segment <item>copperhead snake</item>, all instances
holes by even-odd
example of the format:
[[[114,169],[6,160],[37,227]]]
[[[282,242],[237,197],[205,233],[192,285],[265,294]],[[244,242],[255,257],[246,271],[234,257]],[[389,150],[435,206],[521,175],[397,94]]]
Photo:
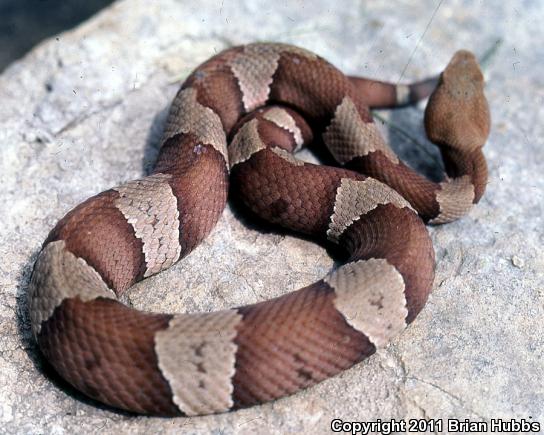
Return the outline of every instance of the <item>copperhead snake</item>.
[[[459,50],[439,77],[404,86],[345,75],[322,58],[299,47],[273,43],[257,43],[226,49],[198,67],[185,81],[172,103],[155,168],[149,176],[114,187],[84,201],[61,219],[46,239],[34,267],[28,294],[32,332],[44,356],[59,374],[81,392],[108,405],[138,413],[169,416],[217,413],[267,402],[293,393],[343,371],[375,352],[412,322],[424,305],[432,287],[435,263],[433,246],[424,222],[439,224],[460,218],[482,197],[488,175],[482,149],[489,132],[490,116],[483,90],[484,80],[473,54]],[[272,300],[217,312],[173,315],[142,312],[123,305],[116,298],[135,283],[167,268],[189,253],[209,234],[225,208],[229,183],[233,194],[258,217],[342,248],[349,260],[316,283]],[[405,166],[381,137],[368,108],[409,105],[430,95],[424,116],[428,138],[440,147],[447,175],[442,183],[434,183]],[[293,155],[315,137],[324,143],[340,167],[308,164]]]

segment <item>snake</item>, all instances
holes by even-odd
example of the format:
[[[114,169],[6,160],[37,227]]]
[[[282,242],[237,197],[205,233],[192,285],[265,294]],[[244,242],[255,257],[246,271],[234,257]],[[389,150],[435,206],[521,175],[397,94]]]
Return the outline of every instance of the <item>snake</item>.
[[[487,166],[482,150],[490,130],[489,108],[484,93],[484,78],[473,53],[460,49],[438,76],[409,84],[398,84],[346,75],[323,58],[303,48],[287,44],[262,42],[228,48],[198,66],[185,80],[171,104],[154,169],[147,175],[97,194],[73,208],[53,227],[38,253],[28,288],[28,306],[32,333],[45,360],[66,381],[87,396],[109,406],[138,414],[166,416],[190,416],[219,413],[264,403],[298,392],[353,366],[385,346],[411,323],[424,306],[434,283],[435,253],[426,224],[443,224],[463,217],[482,196],[487,182]],[[136,283],[168,268],[187,255],[212,231],[230,196],[255,217],[338,249],[342,262],[319,281],[271,300],[215,312],[170,314],[141,311],[123,304],[118,298]],[[382,136],[371,115],[371,109],[402,107],[428,98],[424,118],[426,135],[441,151],[445,173],[441,182],[432,181],[404,164]],[[313,164],[298,158],[296,153],[306,145],[323,145],[333,165]]]

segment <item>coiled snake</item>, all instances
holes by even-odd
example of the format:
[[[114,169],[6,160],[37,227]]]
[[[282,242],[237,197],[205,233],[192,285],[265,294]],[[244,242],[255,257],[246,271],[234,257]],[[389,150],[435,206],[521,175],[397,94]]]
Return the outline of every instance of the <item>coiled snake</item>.
[[[434,250],[424,222],[443,223],[462,217],[482,196],[488,176],[482,149],[489,132],[489,112],[483,92],[483,78],[473,54],[459,50],[439,78],[408,85],[398,85],[346,76],[318,55],[286,44],[258,43],[226,49],[197,68],[186,80],[172,103],[158,159],[151,175],[102,192],[79,205],[62,218],[46,239],[34,268],[28,295],[32,330],[44,356],[62,377],[87,395],[109,405],[139,413],[163,415],[194,415],[220,412],[266,402],[304,389],[357,363],[385,344],[417,316],[431,291],[435,268]],[[270,301],[211,313],[169,315],[138,311],[121,304],[116,298],[138,281],[166,269],[195,248],[213,228],[225,207],[229,182],[234,193],[258,217],[342,247],[349,260],[316,283]],[[369,107],[391,107],[410,104],[432,93],[424,115],[428,138],[440,147],[447,174],[443,183],[433,183],[402,163],[381,136],[371,118]],[[323,141],[340,167],[308,164],[292,155],[315,137]]]

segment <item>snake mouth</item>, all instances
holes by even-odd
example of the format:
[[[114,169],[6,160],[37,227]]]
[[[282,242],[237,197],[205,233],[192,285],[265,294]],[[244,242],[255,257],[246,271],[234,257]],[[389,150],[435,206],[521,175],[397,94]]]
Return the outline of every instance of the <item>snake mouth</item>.
[[[446,68],[442,74],[439,88],[445,88],[451,99],[465,101],[470,101],[475,98],[479,98],[483,90],[484,78],[474,54],[466,50],[459,50],[454,55]]]

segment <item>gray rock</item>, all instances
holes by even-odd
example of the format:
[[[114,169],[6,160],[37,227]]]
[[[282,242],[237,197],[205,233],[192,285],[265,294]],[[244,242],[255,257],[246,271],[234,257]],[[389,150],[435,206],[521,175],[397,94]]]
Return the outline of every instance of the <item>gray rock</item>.
[[[544,60],[543,31],[544,3],[536,1],[443,2],[435,12],[437,1],[406,2],[394,5],[344,1],[291,1],[191,2],[130,0],[119,2],[76,29],[45,42],[0,75],[0,218],[3,223],[0,274],[0,431],[8,433],[264,433],[328,433],[331,418],[361,421],[418,418],[466,419],[523,418],[544,422],[544,230],[543,214]],[[488,94],[494,125],[485,152],[491,169],[488,190],[481,203],[462,221],[430,229],[437,254],[437,273],[433,295],[417,320],[386,349],[333,379],[288,398],[254,408],[221,415],[172,419],[133,417],[95,404],[69,388],[45,365],[31,337],[25,295],[33,262],[48,231],[70,208],[99,191],[145,174],[153,163],[165,112],[181,80],[200,62],[229,45],[258,40],[293,42],[320,53],[345,71],[393,81],[413,80],[441,70],[457,48],[465,47],[481,55],[499,39],[503,42],[487,66]],[[229,307],[267,299],[308,284],[324,275],[334,264],[323,249],[307,241],[288,236],[265,233],[229,207],[211,236],[195,252],[171,269],[138,285],[126,299],[136,307],[156,311],[199,311]],[[436,151],[424,139],[421,107],[380,114],[422,144],[418,146],[392,128],[387,131],[389,139],[402,156],[425,173],[436,176]]]

